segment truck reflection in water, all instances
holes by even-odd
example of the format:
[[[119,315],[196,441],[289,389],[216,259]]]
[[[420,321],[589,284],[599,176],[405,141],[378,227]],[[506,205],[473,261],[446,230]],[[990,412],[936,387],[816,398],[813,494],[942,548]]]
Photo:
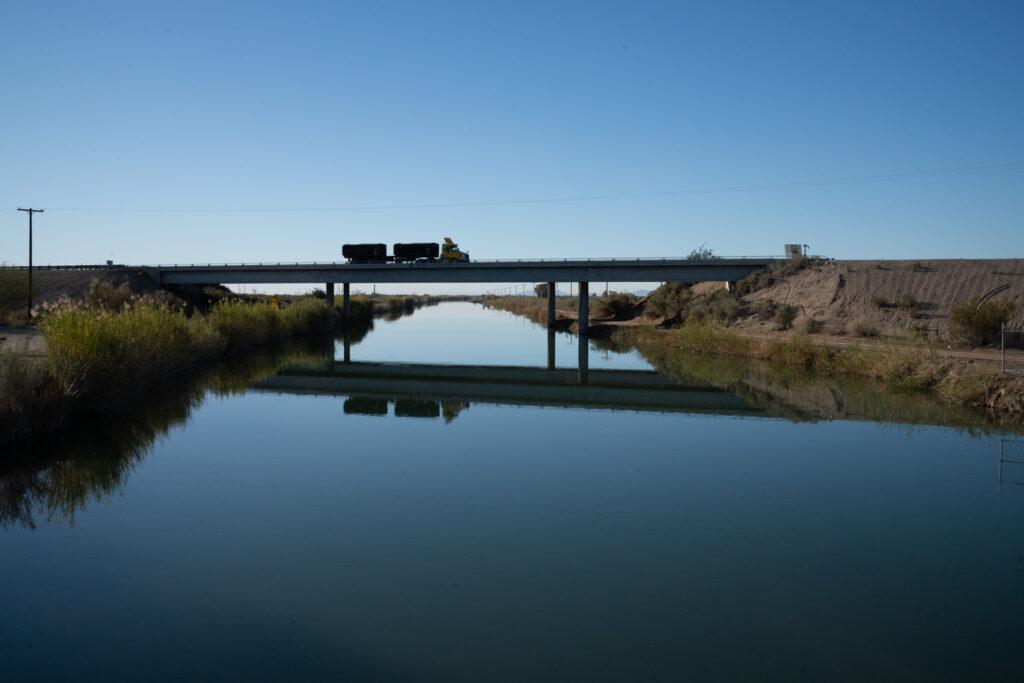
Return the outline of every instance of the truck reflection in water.
[[[453,421],[459,413],[469,407],[469,401],[443,401],[403,398],[386,399],[363,397],[349,397],[345,400],[343,410],[346,415],[388,416],[389,412],[389,404],[394,404],[394,417],[426,418],[430,419],[443,418],[446,423]]]

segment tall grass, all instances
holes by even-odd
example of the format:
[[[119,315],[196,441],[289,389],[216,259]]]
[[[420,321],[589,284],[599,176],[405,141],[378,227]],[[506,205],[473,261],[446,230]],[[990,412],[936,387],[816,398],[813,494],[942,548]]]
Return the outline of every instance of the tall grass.
[[[929,392],[953,404],[983,407],[986,400],[1006,386],[1007,382],[990,371],[960,364],[943,357],[929,345],[912,345],[892,340],[851,347],[831,347],[815,342],[809,335],[800,333],[784,338],[759,339],[740,336],[730,328],[716,323],[691,321],[671,331],[641,330],[627,332],[625,338],[647,355],[663,359],[702,356],[726,356],[764,361],[769,367],[801,369],[821,377],[860,378],[877,382],[896,392]]]
[[[185,375],[199,365],[224,357],[226,353],[246,349],[296,336],[329,331],[333,313],[323,301],[297,299],[279,310],[269,304],[228,301],[218,302],[209,315],[188,317],[182,310],[154,298],[138,297],[124,301],[122,309],[93,308],[68,302],[48,308],[41,317],[41,328],[47,347],[47,361],[36,364],[11,354],[0,355],[0,441],[17,439],[50,426],[57,426],[64,415],[71,412],[107,412],[118,410],[144,392],[174,377]],[[48,425],[36,418],[45,412]]]
[[[140,305],[117,313],[80,308],[72,308],[44,317],[41,326],[48,350],[50,368],[63,394],[69,397],[99,400],[112,395],[133,393],[132,386],[147,386],[153,382],[187,371],[196,363],[208,360],[224,348],[216,337],[205,334],[201,324],[193,323],[182,313],[165,307]]]

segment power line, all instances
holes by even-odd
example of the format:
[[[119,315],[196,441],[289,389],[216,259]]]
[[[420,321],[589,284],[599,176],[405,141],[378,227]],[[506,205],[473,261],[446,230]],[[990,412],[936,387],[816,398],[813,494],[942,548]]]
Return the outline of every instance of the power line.
[[[633,193],[589,195],[484,201],[337,206],[332,207],[280,208],[216,208],[212,209],[188,208],[181,209],[159,208],[108,208],[50,207],[50,211],[76,212],[145,213],[274,213],[297,212],[344,212],[422,209],[461,208],[568,203],[702,195],[709,194],[797,189],[839,185],[846,185],[990,173],[1013,172],[1024,170],[1024,162],[1008,163],[913,172],[867,175],[774,183],[725,186]]]

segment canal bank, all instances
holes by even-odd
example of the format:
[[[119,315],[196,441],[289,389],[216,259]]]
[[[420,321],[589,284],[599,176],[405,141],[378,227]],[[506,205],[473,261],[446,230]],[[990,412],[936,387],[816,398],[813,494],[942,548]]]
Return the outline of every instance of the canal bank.
[[[735,328],[709,317],[697,317],[680,325],[666,326],[665,320],[631,316],[624,320],[592,320],[588,336],[611,348],[636,349],[648,358],[663,360],[667,353],[683,363],[689,355],[713,356],[761,362],[768,366],[797,368],[820,377],[845,377],[874,381],[880,391],[921,392],[953,406],[968,408],[989,416],[998,424],[1024,424],[1024,370],[1021,353],[1015,350],[1007,352],[1012,373],[1002,373],[1000,351],[988,349],[959,350],[926,338],[915,341],[904,338],[876,339],[824,339],[819,335],[798,331],[776,331]],[[547,319],[543,301],[529,297],[499,297],[480,300],[483,306],[507,311],[543,325]],[[561,299],[555,328],[574,330],[575,309],[572,300]],[[722,302],[729,297],[712,297]]]

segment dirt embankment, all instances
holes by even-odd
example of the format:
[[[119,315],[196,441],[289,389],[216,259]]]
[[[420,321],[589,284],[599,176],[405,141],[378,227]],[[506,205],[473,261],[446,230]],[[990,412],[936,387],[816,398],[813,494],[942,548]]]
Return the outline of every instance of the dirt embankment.
[[[127,282],[133,293],[142,294],[157,291],[159,287],[145,272],[133,270],[112,268],[108,269],[59,270],[36,270],[33,274],[33,288],[36,305],[53,302],[63,297],[79,300],[83,299],[93,279],[118,287]]]
[[[998,260],[851,261],[836,261],[810,267],[783,278],[771,286],[745,296],[742,301],[750,307],[769,300],[779,304],[789,304],[797,308],[796,328],[808,317],[821,322],[824,332],[843,332],[847,327],[861,321],[875,328],[882,336],[903,336],[911,331],[926,332],[931,338],[948,338],[950,313],[957,304],[985,297],[1015,303],[1016,310],[1007,327],[1016,328],[1024,327],[1024,259]],[[739,328],[771,330],[773,323],[751,315],[735,321]]]

